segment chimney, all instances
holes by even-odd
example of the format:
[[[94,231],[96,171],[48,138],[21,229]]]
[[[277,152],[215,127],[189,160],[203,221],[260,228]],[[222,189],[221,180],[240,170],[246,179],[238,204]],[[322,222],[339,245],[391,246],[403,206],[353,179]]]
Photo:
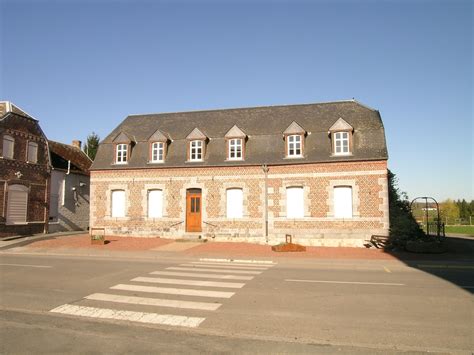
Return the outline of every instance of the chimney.
[[[83,143],[79,140],[73,140],[72,142],[72,146],[77,147],[75,148],[81,149],[81,144]]]

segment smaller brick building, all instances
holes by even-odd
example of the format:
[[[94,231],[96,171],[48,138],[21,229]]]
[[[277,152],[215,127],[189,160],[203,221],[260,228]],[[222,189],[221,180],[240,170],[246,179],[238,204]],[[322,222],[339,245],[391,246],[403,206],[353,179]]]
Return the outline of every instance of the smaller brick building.
[[[292,234],[294,241],[307,245],[360,246],[373,234],[388,234],[389,226],[387,164],[388,157],[383,124],[379,112],[353,100],[339,102],[140,115],[129,116],[102,141],[91,170],[91,227],[105,228],[108,235],[157,236],[176,238],[187,236],[202,236],[212,240],[245,241],[274,244],[284,241],[286,234]]]
[[[47,140],[39,125],[38,121],[16,106],[9,102],[0,102],[0,225],[0,236],[40,233],[47,231],[49,192],[50,164]]]

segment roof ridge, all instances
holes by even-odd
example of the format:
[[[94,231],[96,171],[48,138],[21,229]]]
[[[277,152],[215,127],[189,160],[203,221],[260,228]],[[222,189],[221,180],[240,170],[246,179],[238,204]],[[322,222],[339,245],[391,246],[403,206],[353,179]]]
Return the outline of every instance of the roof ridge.
[[[150,116],[175,114],[190,113],[208,112],[229,111],[237,110],[256,109],[268,108],[287,107],[318,105],[334,104],[338,103],[351,102],[358,104],[366,108],[374,111],[378,111],[368,106],[366,106],[353,98],[351,99],[337,100],[333,101],[319,102],[306,103],[292,104],[264,105],[260,106],[240,107],[223,108],[211,109],[193,110],[185,111],[161,112],[155,113],[131,114],[128,115],[127,118],[135,116]]]

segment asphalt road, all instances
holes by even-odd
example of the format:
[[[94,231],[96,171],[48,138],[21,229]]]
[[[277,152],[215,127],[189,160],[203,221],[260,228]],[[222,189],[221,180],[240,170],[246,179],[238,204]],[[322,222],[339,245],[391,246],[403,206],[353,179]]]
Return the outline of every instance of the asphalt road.
[[[473,316],[474,264],[464,262],[460,264],[418,262],[411,266],[391,261],[352,261],[280,260],[274,264],[234,264],[177,257],[148,260],[133,258],[71,256],[66,257],[0,253],[1,290],[0,307],[0,353],[192,353],[196,352],[229,353],[374,353],[420,352],[469,353],[473,350]]]

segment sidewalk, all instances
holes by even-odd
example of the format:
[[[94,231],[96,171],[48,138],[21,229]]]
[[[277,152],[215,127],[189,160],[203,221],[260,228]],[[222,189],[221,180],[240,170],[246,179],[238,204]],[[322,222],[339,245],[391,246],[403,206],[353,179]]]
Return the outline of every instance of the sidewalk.
[[[380,249],[369,248],[331,247],[307,247],[306,252],[290,252],[284,253],[271,251],[271,246],[246,243],[230,242],[178,242],[171,239],[126,237],[108,237],[106,245],[91,245],[90,236],[85,233],[72,235],[45,235],[37,236],[37,239],[22,241],[15,245],[10,245],[10,251],[16,251],[38,253],[61,253],[79,255],[115,255],[123,255],[127,253],[146,256],[163,254],[170,255],[196,257],[240,258],[279,259],[283,258],[312,259],[344,259],[367,260],[424,260],[467,261],[472,260],[472,255],[461,251],[441,254],[416,254],[404,252],[386,252]]]

